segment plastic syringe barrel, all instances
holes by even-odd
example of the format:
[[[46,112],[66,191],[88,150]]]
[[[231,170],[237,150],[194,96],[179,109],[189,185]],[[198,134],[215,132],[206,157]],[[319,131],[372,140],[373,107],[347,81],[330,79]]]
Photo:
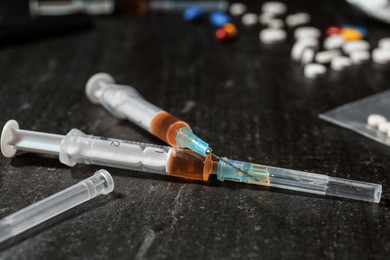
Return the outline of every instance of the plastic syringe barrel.
[[[72,166],[77,163],[90,164],[113,167],[154,173],[166,175],[166,168],[169,158],[171,147],[154,145],[129,141],[87,135],[77,129],[73,129],[65,136],[61,142],[59,150],[59,157],[61,162],[67,165]]]
[[[381,198],[382,186],[378,184],[351,180],[331,177],[324,175],[307,172],[293,170],[274,167],[261,165],[238,161],[228,160],[231,163],[248,174],[244,174],[226,164],[222,161],[219,162],[218,169],[217,178],[222,181],[226,180],[253,184],[309,193],[339,197],[378,203]]]
[[[160,113],[166,112],[165,111],[144,99],[140,93],[134,87],[115,84],[114,78],[110,75],[106,73],[97,73],[89,79],[86,85],[86,95],[91,102],[95,104],[100,104],[116,117],[123,119],[126,119],[141,127],[151,133],[152,123],[153,119]]]
[[[72,186],[49,197],[31,205],[2,219],[0,222],[0,242],[25,231],[51,218],[99,195],[110,193],[114,187],[114,183],[110,174],[105,170],[99,170],[92,176]]]
[[[100,104],[116,117],[123,119],[127,119],[137,125],[174,147],[184,147],[194,151],[204,156],[211,152],[209,145],[193,133],[192,130],[188,124],[156,106],[144,99],[136,89],[130,86],[116,85],[113,77],[105,73],[97,73],[88,80],[86,87],[86,94],[89,100],[95,104]]]
[[[113,167],[144,172],[155,173],[163,175],[169,175],[194,180],[208,180],[209,176],[212,172],[210,166],[205,173],[204,168],[212,161],[211,157],[205,158],[190,150],[186,149],[170,147],[117,139],[88,135],[76,129],[72,129],[67,135],[53,135],[53,134],[19,129],[18,121],[10,120],[4,126],[1,136],[1,150],[4,156],[9,157],[14,156],[17,150],[28,151],[47,154],[54,154],[58,155],[61,162],[69,166],[73,166],[79,163]]]
[[[18,123],[14,120],[9,120],[4,127],[1,136],[1,149],[4,156],[11,157],[15,154],[17,150],[28,151],[39,153],[58,155],[61,162],[69,166],[73,166],[78,163],[99,165],[160,174],[167,175],[167,167],[172,147],[155,145],[130,141],[99,137],[85,134],[77,129],[73,129],[66,135],[58,135],[19,129]]]

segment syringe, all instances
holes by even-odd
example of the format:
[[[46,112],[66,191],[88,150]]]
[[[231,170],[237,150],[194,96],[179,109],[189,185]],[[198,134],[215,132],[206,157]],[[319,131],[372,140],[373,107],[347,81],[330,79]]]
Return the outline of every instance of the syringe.
[[[105,170],[99,170],[92,176],[70,187],[14,213],[0,220],[0,242],[4,241],[9,238],[17,235],[43,222],[56,216],[61,213],[66,211],[99,195],[110,193],[114,187],[114,183],[110,174]]]
[[[100,104],[115,116],[122,119],[127,119],[146,130],[170,145],[174,147],[181,147],[190,149],[204,156],[211,154],[220,160],[225,160],[212,152],[212,150],[207,143],[194,134],[189,125],[185,122],[145,100],[137,90],[131,86],[117,85],[112,76],[106,73],[97,73],[90,78],[86,85],[86,95],[91,102],[95,104]],[[224,162],[232,167],[236,167],[227,161]]]
[[[178,177],[187,179],[207,181],[212,173],[216,175],[218,180],[222,181],[226,180],[279,188],[316,194],[340,197],[378,203],[381,197],[382,185],[330,177],[329,176],[268,166],[229,160],[238,170],[229,166],[223,161],[213,161],[211,155],[204,157],[190,150],[175,147],[159,146],[142,143],[93,136],[87,135],[76,129],[71,130],[66,136],[43,133],[19,129],[18,123],[14,120],[9,120],[4,127],[1,138],[1,149],[4,156],[11,157],[19,150],[58,155],[61,162],[70,166],[81,163],[115,167]]]

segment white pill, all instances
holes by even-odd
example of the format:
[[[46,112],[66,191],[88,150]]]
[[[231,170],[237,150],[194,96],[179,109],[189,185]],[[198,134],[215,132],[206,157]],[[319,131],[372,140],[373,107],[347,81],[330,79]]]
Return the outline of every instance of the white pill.
[[[345,41],[343,37],[339,35],[332,35],[334,36],[330,36],[326,38],[325,37],[324,44],[324,49],[328,50],[333,49],[337,49],[342,47]]]
[[[294,27],[300,25],[306,24],[310,22],[311,18],[309,14],[307,13],[301,12],[299,13],[291,14],[286,17],[286,24],[290,27]]]
[[[270,19],[266,24],[269,28],[280,29],[284,27],[284,23],[283,20],[279,19],[277,19],[273,18],[275,19]]]
[[[388,49],[380,48],[376,48],[378,49],[374,49],[372,53],[372,58],[375,63],[380,64],[387,65],[385,64],[390,64],[390,48]]]
[[[378,130],[383,133],[388,133],[390,130],[390,122],[386,121],[386,122],[379,123]]]
[[[353,64],[360,64],[365,62],[369,60],[370,58],[370,53],[368,51],[362,50],[358,50],[350,53],[350,58]]]
[[[285,14],[287,10],[287,6],[284,3],[275,1],[271,1],[269,2],[265,2],[262,6],[262,12],[276,15],[280,15]]]
[[[246,5],[242,3],[234,3],[230,5],[229,10],[230,14],[233,16],[239,16],[245,13],[247,9]]]
[[[326,73],[326,68],[324,65],[315,63],[311,63],[304,66],[304,75],[306,78],[313,79],[317,78]]]
[[[268,44],[280,43],[285,41],[287,37],[287,32],[281,29],[266,28],[261,31],[260,32],[259,37],[261,42]]]
[[[315,60],[317,63],[326,64],[330,63],[332,59],[336,58],[334,57],[338,57],[342,56],[342,54],[340,50],[334,49],[336,50],[330,50],[318,52],[315,57]]]
[[[302,54],[301,60],[301,64],[304,65],[311,63],[314,61],[315,53],[315,51],[311,48],[308,48],[304,49],[304,50]]]
[[[260,24],[264,25],[268,25],[267,24],[270,20],[274,19],[274,15],[269,13],[263,13],[259,15],[258,19],[260,23]]]
[[[296,29],[294,33],[295,38],[297,39],[298,38],[310,37],[319,38],[321,35],[321,31],[315,27],[305,26],[306,27],[301,27]]]
[[[366,41],[362,40],[358,40],[356,41],[352,41],[346,42],[343,46],[343,50],[346,54],[350,54],[352,52],[359,50],[369,50],[370,48],[370,44]]]
[[[297,42],[298,43],[295,43],[291,50],[291,57],[293,61],[299,61],[301,58],[304,51],[307,47],[307,46],[301,43]]]
[[[318,39],[316,38],[300,38],[293,46],[291,52],[291,56],[292,60],[297,61],[301,60],[302,55],[305,49],[308,48],[317,48],[318,46]]]
[[[378,47],[381,48],[386,49],[390,49],[390,37],[385,37],[387,38],[383,38],[378,41]]]
[[[351,61],[348,57],[342,56],[338,57],[336,57],[331,60],[331,64],[330,65],[331,69],[335,70],[336,71],[341,71],[352,65],[351,62]]]
[[[367,120],[367,124],[372,127],[376,128],[377,127],[382,123],[386,122],[387,121],[385,117],[381,115],[376,114],[372,114],[368,116]]]
[[[299,38],[295,41],[300,43],[314,48],[318,48],[319,46],[319,39],[315,37],[302,37],[304,38]]]
[[[241,19],[242,23],[246,26],[250,26],[254,25],[258,23],[258,16],[254,13],[247,13],[243,15]]]

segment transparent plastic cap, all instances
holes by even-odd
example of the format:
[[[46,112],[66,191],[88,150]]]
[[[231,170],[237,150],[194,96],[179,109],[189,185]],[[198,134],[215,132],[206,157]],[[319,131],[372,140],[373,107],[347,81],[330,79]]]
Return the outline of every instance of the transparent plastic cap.
[[[382,186],[378,184],[331,177],[326,175],[281,168],[256,164],[238,161],[227,160],[242,171],[240,171],[228,165],[222,161],[219,162],[218,167],[217,178],[222,181],[226,180],[279,188],[284,189],[321,195],[325,195],[345,198],[370,202],[379,203],[381,198]]]
[[[210,153],[212,152],[212,151],[208,144],[201,139],[192,132],[191,128],[187,127],[182,127],[178,132],[176,136],[176,140],[177,146],[181,147],[185,147],[198,153],[202,155],[202,156],[206,156]]]
[[[99,170],[92,176],[66,189],[16,212],[4,218],[0,222],[0,242],[25,231],[72,208],[93,198],[102,194],[107,194],[113,191],[114,187],[114,182],[110,174],[105,170]]]

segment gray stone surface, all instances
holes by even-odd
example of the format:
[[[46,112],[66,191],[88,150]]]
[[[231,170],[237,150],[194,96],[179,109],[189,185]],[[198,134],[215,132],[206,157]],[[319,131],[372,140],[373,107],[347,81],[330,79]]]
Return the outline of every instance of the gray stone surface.
[[[117,169],[108,169],[114,177],[116,188],[111,195],[98,197],[0,245],[0,259],[222,259],[227,258],[246,259],[363,259],[384,259],[390,254],[390,210],[388,201],[389,187],[390,149],[352,132],[317,119],[318,113],[389,88],[390,70],[370,63],[343,73],[330,72],[325,78],[315,81],[304,79],[301,68],[289,59],[292,40],[280,46],[262,46],[257,39],[260,27],[244,28],[239,25],[239,39],[223,45],[213,39],[213,29],[208,22],[189,24],[176,16],[98,19],[93,29],[0,48],[0,125],[11,119],[18,120],[22,128],[65,135],[73,127],[90,134],[159,144],[163,143],[131,123],[114,118],[104,108],[92,105],[84,95],[84,85],[93,73],[104,71],[114,75],[119,83],[134,86],[150,101],[191,124],[195,133],[211,144],[217,154],[235,159],[383,184],[384,199],[379,205],[226,182],[220,183],[214,179],[207,183],[185,181],[180,179]],[[56,158],[28,153],[19,153],[12,160],[0,156],[0,218],[70,186],[87,177],[101,167],[81,165],[69,168],[60,164]],[[298,1],[289,11],[310,11],[314,18],[313,24],[323,29],[328,25],[347,22],[365,25],[370,30],[372,43],[389,32],[389,27],[347,15],[337,1]]]

